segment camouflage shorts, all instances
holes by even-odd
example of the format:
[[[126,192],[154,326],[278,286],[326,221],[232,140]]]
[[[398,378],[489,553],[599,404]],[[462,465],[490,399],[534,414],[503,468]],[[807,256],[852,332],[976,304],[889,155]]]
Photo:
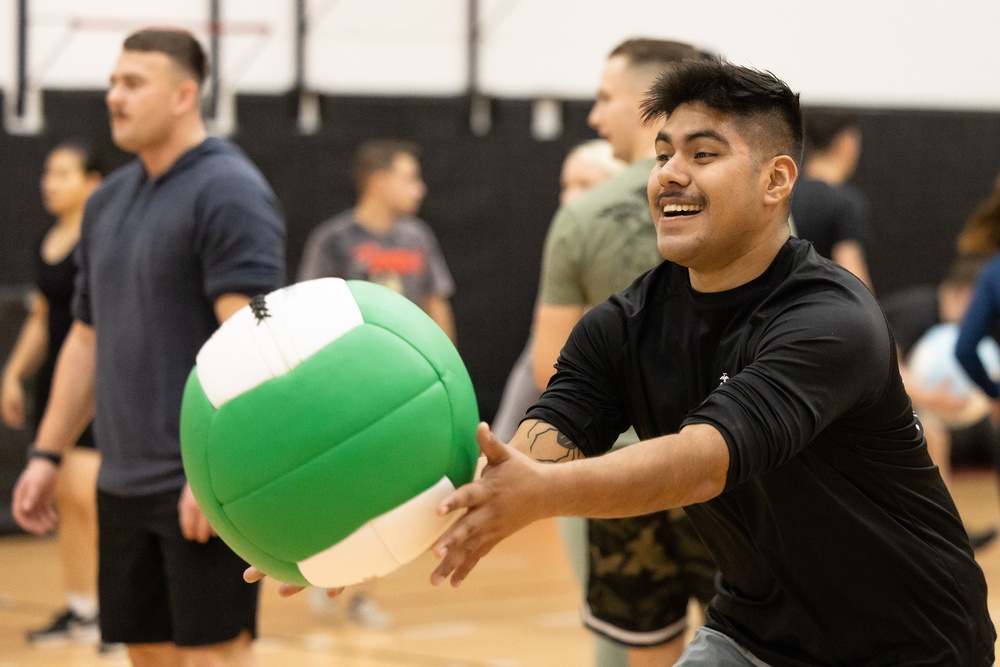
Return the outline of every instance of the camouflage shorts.
[[[586,606],[583,613],[585,625],[592,630],[628,646],[653,646],[670,641],[685,631],[688,603],[692,597],[706,606],[714,595],[715,563],[683,511],[673,510],[634,518],[606,520],[589,520],[590,567]]]

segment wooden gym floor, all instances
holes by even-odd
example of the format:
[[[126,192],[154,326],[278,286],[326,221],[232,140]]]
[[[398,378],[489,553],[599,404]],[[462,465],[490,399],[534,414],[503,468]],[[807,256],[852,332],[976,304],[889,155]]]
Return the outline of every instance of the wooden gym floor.
[[[446,585],[434,589],[427,582],[435,560],[427,555],[380,581],[375,597],[397,617],[397,627],[384,633],[363,629],[344,620],[341,605],[326,613],[313,612],[304,593],[288,599],[279,598],[272,583],[263,588],[259,638],[256,647],[257,667],[327,667],[530,667],[576,667],[590,664],[590,639],[577,620],[578,593],[553,520],[532,525],[498,546],[458,590]],[[99,656],[93,646],[28,647],[23,639],[25,631],[46,622],[62,603],[53,540],[17,536],[0,538],[0,667],[115,667],[129,665],[123,652]],[[994,474],[987,472],[958,472],[952,487],[961,515],[971,530],[1000,525],[1000,506]],[[995,622],[1000,621],[1000,539],[976,555],[990,583],[990,609]]]

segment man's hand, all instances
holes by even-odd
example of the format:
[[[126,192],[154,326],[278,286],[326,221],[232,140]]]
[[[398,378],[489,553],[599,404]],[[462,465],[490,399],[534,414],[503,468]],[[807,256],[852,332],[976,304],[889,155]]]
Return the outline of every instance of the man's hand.
[[[479,479],[458,489],[445,498],[437,511],[443,515],[453,511],[467,509],[466,513],[448,529],[432,548],[434,554],[443,560],[431,575],[431,583],[436,586],[450,576],[452,585],[457,587],[484,555],[503,539],[536,520],[551,515],[545,509],[545,500],[551,495],[545,481],[545,465],[534,462],[523,454],[499,441],[484,423],[480,423],[477,432],[477,440],[488,463]]]
[[[46,534],[56,527],[58,518],[53,505],[54,493],[58,469],[53,463],[43,459],[32,458],[21,474],[14,488],[12,503],[12,513],[18,524],[26,531],[37,534]]]
[[[250,566],[245,571],[243,576],[246,583],[254,583],[264,579],[266,575],[254,566]],[[277,591],[280,597],[289,597],[298,593],[305,589],[306,587],[282,583]],[[326,589],[327,597],[334,598],[338,596],[345,590],[343,586],[338,588],[330,588]]]
[[[190,488],[189,484],[185,484],[178,502],[178,511],[181,530],[184,537],[189,540],[205,543],[216,534],[198,505]]]

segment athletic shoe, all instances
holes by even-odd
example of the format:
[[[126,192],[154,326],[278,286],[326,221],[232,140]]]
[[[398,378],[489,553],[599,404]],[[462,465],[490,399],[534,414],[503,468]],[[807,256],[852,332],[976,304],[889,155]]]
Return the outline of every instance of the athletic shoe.
[[[101,655],[110,655],[125,651],[126,646],[122,643],[108,643],[101,641],[98,646],[98,653]]]
[[[67,641],[71,640],[78,643],[95,644],[100,641],[100,633],[97,617],[89,618],[84,618],[69,609],[55,616],[50,624],[27,633],[27,641],[31,644],[41,644]]]
[[[348,608],[348,617],[354,622],[368,629],[383,631],[389,630],[396,624],[393,616],[381,608],[366,596],[356,595],[349,599]]]
[[[340,598],[328,598],[326,588],[316,587],[311,587],[306,590],[306,599],[311,610],[316,614],[328,616],[334,616],[339,608],[341,602]]]

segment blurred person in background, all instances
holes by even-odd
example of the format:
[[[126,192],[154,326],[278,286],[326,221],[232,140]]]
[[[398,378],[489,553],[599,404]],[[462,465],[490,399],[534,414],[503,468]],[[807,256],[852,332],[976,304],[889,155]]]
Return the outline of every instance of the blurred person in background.
[[[60,143],[47,156],[41,182],[44,209],[56,219],[40,241],[36,257],[36,281],[29,313],[3,371],[0,387],[0,412],[5,425],[21,430],[29,425],[36,432],[49,397],[57,355],[72,323],[71,303],[77,269],[73,256],[79,241],[85,203],[100,183],[105,171],[104,166],[87,143],[75,139]],[[61,521],[57,536],[66,605],[47,625],[28,632],[28,643],[37,644],[68,640],[91,643],[99,642],[97,587],[97,531],[96,482],[100,458],[95,446],[92,430],[89,425],[63,460],[55,492],[55,503]],[[34,392],[29,402],[25,385],[32,379]]]
[[[422,308],[454,342],[456,334],[450,299],[454,291],[454,282],[434,233],[426,222],[416,217],[427,191],[421,175],[418,145],[406,141],[379,139],[365,142],[356,149],[353,161],[353,174],[358,197],[355,206],[318,225],[308,236],[298,274],[299,281],[328,277],[368,281],[379,284],[401,294]],[[395,626],[395,618],[374,601],[375,582],[353,588],[347,604],[347,618],[369,629],[387,630]],[[333,612],[337,606],[319,589],[311,589],[309,600],[314,610],[323,613]]]
[[[602,138],[581,143],[569,151],[563,163],[560,178],[560,205],[566,205],[617,174],[625,167],[625,163],[614,156],[611,144]],[[491,428],[502,439],[509,440],[515,433],[528,408],[540,397],[542,390],[536,385],[532,369],[532,346],[530,337],[509,374]],[[560,532],[566,545],[570,563],[581,586],[585,591],[589,574],[588,529],[587,519],[579,517],[560,517],[558,521]],[[595,651],[599,664],[609,667],[614,664],[626,664],[624,650],[599,635],[595,635]]]
[[[261,173],[238,147],[224,139],[208,136],[201,113],[200,96],[208,65],[204,50],[191,33],[178,29],[142,29],[127,36],[112,70],[106,98],[114,144],[136,157],[107,177],[86,203],[77,255],[78,270],[72,304],[74,319],[57,359],[52,391],[26,466],[14,487],[13,516],[24,529],[39,535],[53,530],[59,520],[50,503],[62,458],[92,418],[101,455],[97,484],[100,630],[103,641],[124,643],[134,667],[191,664],[203,667],[253,665],[259,588],[239,581],[246,563],[216,536],[187,483],[180,450],[179,418],[184,386],[200,348],[223,321],[250,303],[252,295],[267,293],[285,284],[285,228],[280,204]]]
[[[456,335],[450,299],[454,291],[454,282],[434,234],[426,222],[416,217],[427,191],[421,175],[418,146],[412,142],[392,140],[373,140],[364,143],[357,149],[353,162],[353,174],[358,196],[355,206],[318,225],[307,238],[298,274],[299,281],[325,277],[366,280],[390,288],[421,307],[454,342]]]
[[[1000,175],[998,175],[992,192],[973,212],[956,241],[960,251],[967,252],[989,253],[992,257],[977,280],[971,300],[962,320],[955,351],[957,358],[969,376],[991,400],[991,415],[995,424],[1000,424],[1000,386],[986,367],[979,353],[981,340],[994,335],[1000,324],[1000,234]]]
[[[967,310],[977,277],[988,260],[986,255],[959,255],[953,262],[944,278],[933,290],[912,288],[889,295],[881,302],[893,332],[900,358],[900,372],[915,410],[920,417],[931,458],[938,467],[946,484],[951,484],[953,468],[985,467],[994,470],[1000,445],[1000,433],[989,417],[989,399],[969,378],[955,356],[955,346],[959,333],[959,323]],[[980,341],[980,353],[987,359],[993,376],[1000,372],[1000,350],[991,338]],[[980,550],[992,542],[998,534],[994,528],[969,532],[970,544]]]
[[[805,138],[805,156],[802,176],[796,184],[792,199],[791,214],[797,236],[812,243],[820,255],[836,262],[853,273],[872,291],[865,250],[869,234],[869,206],[861,193],[847,182],[855,172],[861,154],[862,136],[857,117],[848,111],[824,109],[804,109],[803,114]]]
[[[611,144],[601,138],[581,143],[569,151],[563,163],[560,176],[560,205],[564,205],[586,193],[621,171],[626,166],[624,162],[614,157]],[[499,406],[491,427],[500,438],[506,440],[513,436],[526,411],[538,398],[542,391],[535,382],[531,366],[531,342],[530,338],[512,368],[504,388]]]
[[[655,142],[658,126],[643,119],[640,107],[645,94],[658,75],[684,61],[706,59],[706,55],[690,45],[670,40],[640,38],[626,40],[610,51],[587,122],[612,146],[614,156],[627,164],[623,170],[588,193],[558,208],[546,237],[532,332],[532,365],[536,386],[545,388],[554,372],[556,360],[574,327],[587,310],[628,287],[639,275],[662,263],[646,195],[646,184],[656,161]],[[682,509],[673,509],[638,517],[588,520],[588,581],[583,609],[584,625],[603,638],[595,643],[597,665],[621,664],[620,647],[626,647],[629,666],[672,665],[682,653],[689,624],[688,604],[694,598],[704,607],[714,595],[715,563]],[[627,447],[639,439],[631,427],[617,439],[616,448]]]

